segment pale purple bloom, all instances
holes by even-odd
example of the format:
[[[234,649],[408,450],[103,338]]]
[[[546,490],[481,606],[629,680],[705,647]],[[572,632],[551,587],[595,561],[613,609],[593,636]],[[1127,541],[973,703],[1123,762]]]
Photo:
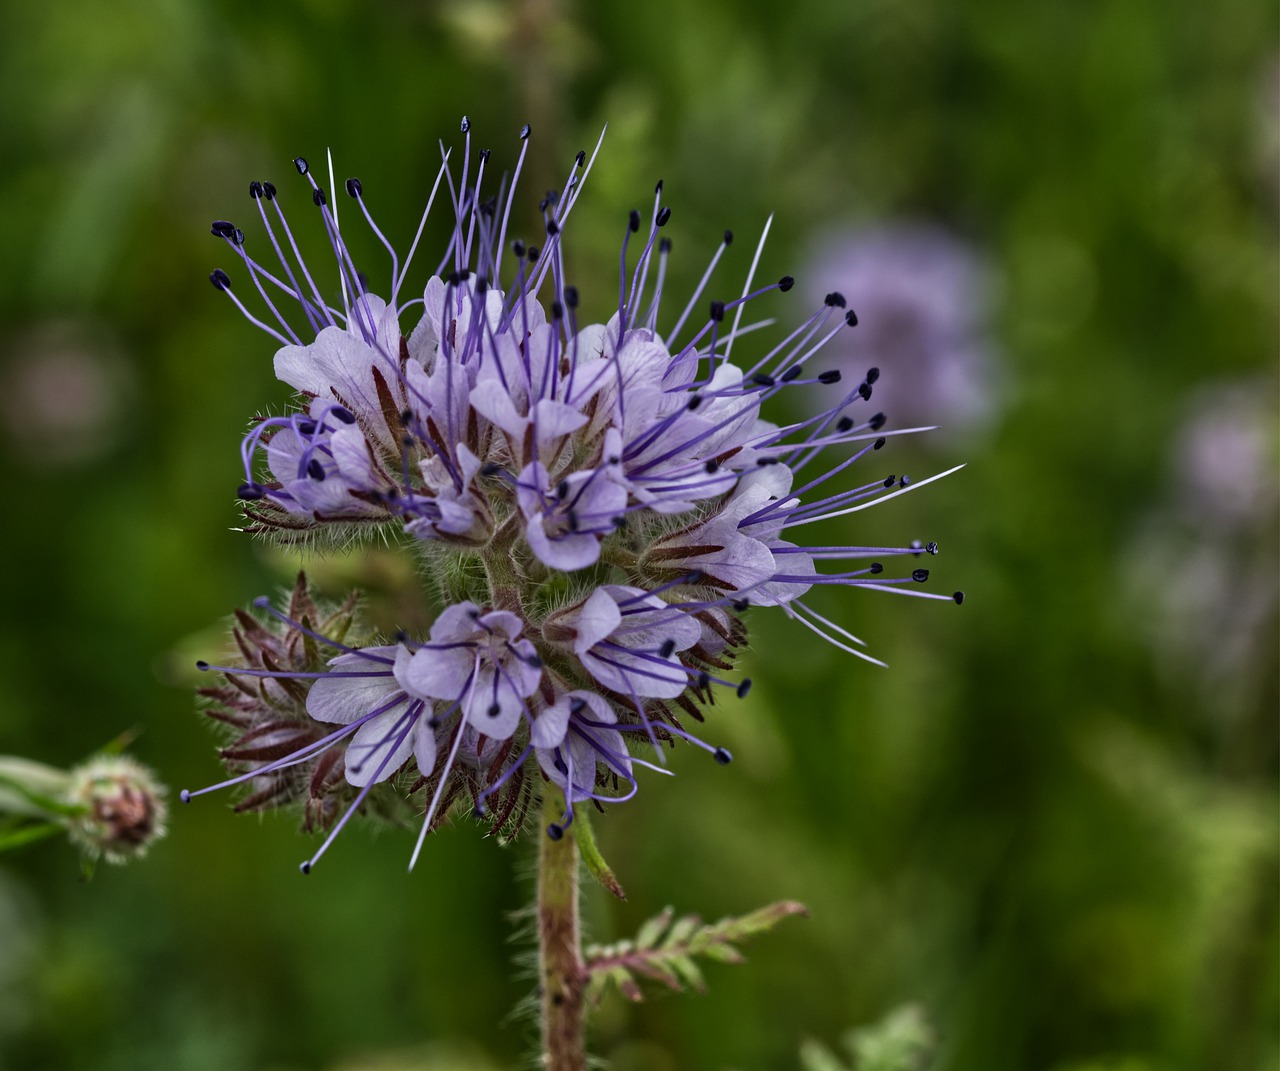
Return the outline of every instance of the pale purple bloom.
[[[524,623],[518,615],[505,611],[481,612],[480,608],[469,602],[446,607],[431,628],[431,641],[415,650],[402,671],[406,686],[421,696],[459,704],[462,718],[478,732],[496,739],[508,739],[514,732],[528,706],[524,701],[536,691],[541,678],[541,664],[533,643],[520,636]]]
[[[521,814],[529,770],[565,791],[569,824],[575,803],[631,798],[640,751],[683,738],[727,763],[730,755],[684,730],[721,687],[745,696],[750,681],[725,679],[747,637],[741,615],[750,606],[774,605],[826,640],[869,660],[855,637],[803,601],[814,586],[863,587],[956,602],[963,596],[919,591],[929,573],[914,562],[937,545],[804,547],[795,542],[806,525],[843,517],[931,482],[883,472],[846,479],[896,434],[870,402],[881,372],[872,364],[833,366],[824,347],[856,326],[859,318],[832,294],[794,328],[757,345],[756,303],[793,289],[790,276],[758,286],[753,264],[722,300],[704,298],[733,239],[728,231],[701,283],[673,317],[662,306],[670,242],[660,235],[670,217],[659,183],[650,215],[629,214],[609,319],[583,323],[562,248],[567,223],[595,157],[578,154],[563,191],[544,200],[542,248],[506,240],[515,182],[496,201],[480,194],[488,152],[473,156],[468,134],[459,170],[443,163],[433,194],[451,202],[455,227],[444,259],[419,295],[404,296],[408,268],[371,220],[357,179],[345,187],[393,262],[384,302],[355,267],[334,210],[304,161],[296,161],[334,249],[339,286],[322,288],[296,256],[277,190],[265,182],[250,187],[280,265],[270,271],[249,256],[243,232],[221,220],[212,229],[242,261],[270,316],[260,321],[240,302],[222,270],[211,281],[279,342],[276,373],[303,395],[298,413],[262,420],[244,441],[242,498],[254,532],[342,543],[359,531],[408,536],[473,564],[423,640],[404,638],[394,646],[348,647],[272,610],[294,634],[304,634],[338,651],[326,670],[218,667],[234,683],[239,675],[308,687],[308,716],[340,727],[235,778],[270,780],[332,747],[344,748],[347,782],[361,790],[320,851],[373,790],[413,763],[429,793],[423,835],[465,791],[477,813]],[[761,410],[784,391],[813,399],[808,417],[772,424]],[[290,318],[274,302],[281,294],[300,310]],[[884,559],[913,559],[890,577]],[[848,563],[824,574],[819,562]]]
[[[992,268],[978,250],[938,224],[919,221],[905,221],[826,235],[809,260],[810,294],[819,299],[825,294],[853,304],[860,322],[859,330],[838,338],[823,356],[841,370],[871,363],[881,368],[877,402],[897,428],[940,424],[949,431],[980,432],[995,418],[1002,404],[1003,376],[991,323],[995,287]]]
[[[1274,680],[1276,619],[1280,611],[1280,567],[1277,563],[1277,520],[1280,508],[1280,433],[1274,405],[1275,381],[1262,379],[1219,382],[1197,389],[1170,444],[1168,488],[1127,547],[1121,565],[1126,598],[1121,604],[1135,629],[1146,639],[1161,670],[1180,691],[1197,690],[1214,719],[1237,717],[1253,703],[1264,702],[1269,679]]]

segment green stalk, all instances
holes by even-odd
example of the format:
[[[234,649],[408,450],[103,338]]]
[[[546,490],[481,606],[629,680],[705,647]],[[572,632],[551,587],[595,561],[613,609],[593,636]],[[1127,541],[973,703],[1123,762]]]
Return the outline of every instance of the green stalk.
[[[537,889],[537,901],[543,1064],[546,1071],[585,1071],[584,994],[586,975],[582,961],[578,903],[578,849],[571,827],[558,841],[545,833],[548,826],[558,822],[563,812],[563,796],[549,785],[544,789]]]

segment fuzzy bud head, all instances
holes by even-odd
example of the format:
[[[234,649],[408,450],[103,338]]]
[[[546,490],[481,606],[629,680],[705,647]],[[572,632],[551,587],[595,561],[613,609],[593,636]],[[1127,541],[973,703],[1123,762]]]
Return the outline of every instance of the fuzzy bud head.
[[[71,771],[70,802],[85,807],[84,812],[71,820],[70,836],[91,859],[101,857],[112,863],[122,863],[145,854],[149,846],[164,835],[167,812],[166,792],[148,768],[126,756],[100,756]]]

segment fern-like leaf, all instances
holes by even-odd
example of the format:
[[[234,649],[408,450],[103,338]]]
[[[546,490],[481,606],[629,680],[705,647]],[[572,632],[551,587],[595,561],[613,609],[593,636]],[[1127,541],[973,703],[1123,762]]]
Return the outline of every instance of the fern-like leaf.
[[[648,979],[675,991],[690,989],[701,992],[705,989],[705,980],[695,957],[703,957],[723,963],[741,963],[745,958],[736,946],[742,941],[772,929],[786,918],[797,915],[808,916],[807,907],[795,901],[779,901],[746,915],[726,918],[712,924],[704,924],[697,915],[677,916],[670,906],[642,925],[635,938],[606,945],[589,945],[584,954],[588,999],[597,1000],[612,987],[630,1001],[639,1002],[645,997],[639,980]]]

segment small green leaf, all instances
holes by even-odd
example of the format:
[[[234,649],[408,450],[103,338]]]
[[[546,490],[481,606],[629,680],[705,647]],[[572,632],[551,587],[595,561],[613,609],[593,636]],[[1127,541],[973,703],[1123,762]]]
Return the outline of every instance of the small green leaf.
[[[0,852],[12,850],[36,842],[58,833],[65,832],[65,826],[57,822],[26,824],[11,830],[0,832]]]
[[[689,955],[672,956],[671,966],[685,984],[700,992],[705,991],[706,987],[705,981],[701,971],[694,960]]]
[[[681,918],[675,922],[663,943],[663,947],[672,948],[683,945],[691,938],[701,925],[701,919],[695,915],[689,915]]]
[[[643,924],[636,936],[634,942],[636,949],[645,950],[653,948],[658,941],[667,930],[674,916],[674,909],[669,906],[661,912]]]
[[[626,900],[625,892],[611,869],[605,861],[597,845],[586,808],[580,808],[575,820],[574,835],[584,862],[589,872],[607,891],[620,900]]]

